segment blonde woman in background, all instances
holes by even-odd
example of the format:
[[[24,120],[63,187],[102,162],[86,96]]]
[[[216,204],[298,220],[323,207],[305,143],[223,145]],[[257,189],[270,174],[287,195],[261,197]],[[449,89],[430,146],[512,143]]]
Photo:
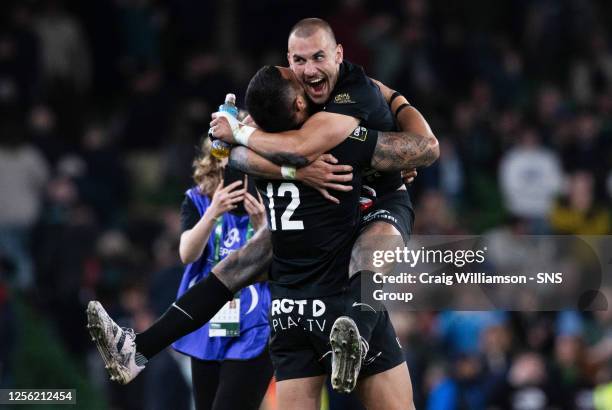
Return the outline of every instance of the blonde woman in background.
[[[267,319],[270,303],[270,296],[267,284],[259,283],[245,289],[223,308],[218,315],[231,316],[231,312],[239,311],[239,319],[222,325],[213,320],[194,332],[180,339],[173,344],[174,349],[191,357],[194,399],[197,409],[258,409],[265,393],[273,372],[266,345],[270,333]],[[194,160],[194,176],[195,186],[188,190],[181,208],[182,234],[180,240],[180,257],[186,267],[179,289],[177,299],[194,284],[208,276],[213,266],[229,254],[244,245],[258,228],[266,224],[265,210],[259,194],[254,191],[254,184],[249,184],[245,175],[226,166],[227,159],[220,160],[210,155],[210,139],[204,138],[199,157]],[[247,184],[253,188],[253,194],[249,192]]]

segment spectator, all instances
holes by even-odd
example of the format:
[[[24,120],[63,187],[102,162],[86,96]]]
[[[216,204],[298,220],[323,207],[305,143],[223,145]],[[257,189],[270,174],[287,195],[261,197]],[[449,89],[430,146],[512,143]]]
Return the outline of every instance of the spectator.
[[[468,355],[478,353],[480,348],[480,339],[483,332],[491,326],[503,324],[506,319],[506,315],[502,312],[472,312],[448,311],[441,314],[439,320],[439,330],[441,337],[448,349],[449,354],[454,355],[466,354]]]
[[[269,291],[265,282],[249,286],[250,292],[242,292],[233,300],[227,303],[218,314],[227,316],[235,314],[235,319],[214,319],[197,330],[175,341],[172,346],[175,350],[188,356],[191,363],[191,372],[194,384],[193,395],[197,409],[213,409],[215,403],[222,399],[229,408],[255,409],[259,407],[272,376],[272,365],[266,343],[270,333],[267,318],[270,306]],[[186,266],[176,297],[182,296],[196,283],[211,275],[213,267],[221,260],[244,245],[255,231],[267,223],[264,206],[260,195],[258,200],[248,192],[246,175],[227,166],[227,160],[215,158],[211,153],[211,144],[209,138],[204,138],[200,150],[200,154],[193,163],[195,186],[187,191],[181,209],[181,230],[179,251],[182,260]],[[240,374],[251,374],[250,387],[241,386]],[[232,325],[238,325],[238,334],[233,334]],[[256,309],[251,316],[246,316],[251,308]],[[208,385],[210,379],[218,382]],[[152,337],[148,334],[150,344]]]
[[[90,69],[89,52],[80,25],[77,20],[67,13],[63,7],[60,0],[51,0],[47,2],[45,10],[36,23],[36,29],[40,39],[43,68],[43,72],[47,85],[64,87],[83,93],[88,89],[91,75]]]
[[[557,385],[547,375],[547,371],[544,359],[541,355],[535,352],[526,352],[518,355],[514,360],[504,383],[504,387],[497,396],[491,398],[490,404],[501,408],[513,410],[546,410],[560,404]]]
[[[593,371],[587,360],[587,353],[583,339],[583,321],[580,315],[574,311],[567,311],[559,313],[557,324],[557,335],[555,341],[555,361],[551,373],[555,375],[561,388],[559,392],[559,399],[563,409],[572,410],[588,410],[593,408],[592,398],[594,385],[592,377]]]
[[[484,372],[482,363],[478,357],[474,355],[461,355],[452,361],[452,369],[451,376],[443,379],[432,389],[427,405],[427,410],[459,409],[482,410],[486,409],[486,396],[487,392],[482,388]]]
[[[552,207],[555,198],[561,188],[562,180],[562,173],[558,155],[553,151],[541,145],[539,135],[532,129],[525,129],[519,139],[518,144],[504,155],[501,160],[499,172],[499,181],[504,199],[504,205],[514,215],[529,220],[531,233],[543,233],[547,231],[546,224],[546,219]]]
[[[44,9],[35,22],[35,27],[41,45],[42,87],[44,95],[51,105],[57,116],[59,130],[71,143],[77,143],[83,116],[84,99],[90,88],[91,72],[91,66],[88,46],[78,20],[66,11],[61,0],[50,0],[44,4]]]
[[[584,171],[578,171],[569,177],[569,188],[567,196],[558,201],[552,210],[550,217],[550,223],[555,232],[565,234],[604,235],[610,232],[610,214],[607,209],[601,207],[596,204],[594,196],[594,179],[591,173]]]
[[[14,260],[16,265],[15,277],[12,281],[23,289],[32,286],[33,276],[29,243],[32,228],[38,219],[42,206],[42,193],[49,177],[48,165],[42,156],[36,148],[25,142],[23,134],[18,125],[11,120],[5,119],[2,123],[0,134],[4,137],[0,145],[0,211],[0,249],[4,249],[6,256]]]

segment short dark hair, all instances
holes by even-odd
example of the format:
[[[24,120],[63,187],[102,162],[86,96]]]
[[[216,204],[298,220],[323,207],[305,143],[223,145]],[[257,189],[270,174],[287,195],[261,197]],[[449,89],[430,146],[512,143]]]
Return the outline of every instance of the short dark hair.
[[[268,65],[261,68],[252,78],[249,83],[246,93],[245,101],[247,110],[259,127],[268,132],[279,132],[297,128],[299,125],[295,119],[295,113],[292,108],[296,94],[293,86],[289,80],[283,78],[280,71],[277,67]]]
[[[335,35],[330,25],[325,20],[318,18],[305,18],[296,23],[291,30],[289,36],[293,34],[299,37],[303,38],[312,36],[317,30],[322,30],[326,32],[331,39],[334,45],[336,41]]]

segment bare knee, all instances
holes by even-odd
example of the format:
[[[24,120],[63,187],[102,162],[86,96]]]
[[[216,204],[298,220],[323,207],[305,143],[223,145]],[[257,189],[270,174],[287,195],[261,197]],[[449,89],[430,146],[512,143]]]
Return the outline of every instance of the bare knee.
[[[410,377],[406,363],[404,362],[396,367],[375,375],[369,377],[359,382],[358,388],[358,392],[364,406],[370,410],[413,410],[414,408],[412,387]]]
[[[378,221],[367,225],[362,232],[360,236],[366,235],[367,236],[371,235],[374,236],[382,235],[397,236],[401,236],[400,231],[393,225],[386,222]]]
[[[353,247],[351,255],[351,259],[349,267],[349,272],[351,276],[357,272],[362,270],[381,271],[373,266],[373,255],[375,250],[393,250],[399,247],[403,246],[403,240],[400,232],[396,227],[388,223],[379,221],[367,225],[365,229],[360,234]],[[392,268],[391,264],[388,264],[388,271]]]
[[[277,383],[276,389],[278,408],[282,409],[305,410],[318,410],[320,406],[321,390],[326,376],[316,376],[305,378],[284,380]]]

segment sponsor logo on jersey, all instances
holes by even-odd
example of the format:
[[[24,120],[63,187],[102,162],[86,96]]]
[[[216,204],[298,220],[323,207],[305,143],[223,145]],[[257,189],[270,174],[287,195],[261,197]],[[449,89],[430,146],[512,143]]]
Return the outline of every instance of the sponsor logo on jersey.
[[[380,220],[384,219],[392,221],[397,224],[398,222],[397,218],[394,217],[388,210],[380,209],[369,213],[364,216],[363,215],[362,221],[363,223],[367,223],[373,220]]]
[[[304,315],[315,317],[320,317],[325,313],[326,307],[325,303],[322,301],[317,299],[309,300],[305,299],[297,300],[282,298],[284,299],[273,299],[271,311],[272,316],[279,315],[282,313],[287,314],[294,312],[301,316]]]
[[[354,101],[353,101],[348,93],[343,93],[336,95],[334,98],[334,103],[339,104],[353,104],[356,102]]]
[[[349,136],[349,138],[358,139],[356,140],[362,141],[362,142],[366,140],[368,134],[368,130],[364,127],[362,126],[358,126]]]
[[[299,300],[285,299],[273,299],[271,309],[272,326],[274,331],[279,331],[291,329],[293,327],[300,327],[306,331],[310,331],[317,330],[324,333],[326,327],[326,319],[322,317],[326,310],[326,306],[324,302],[317,299],[309,300],[305,299]]]

